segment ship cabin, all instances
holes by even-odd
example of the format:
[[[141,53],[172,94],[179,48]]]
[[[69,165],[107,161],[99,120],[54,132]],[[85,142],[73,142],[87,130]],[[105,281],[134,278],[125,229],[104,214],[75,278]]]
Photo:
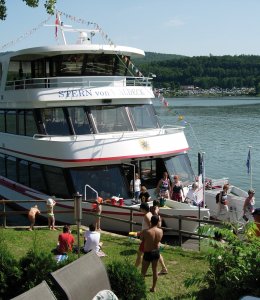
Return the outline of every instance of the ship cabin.
[[[91,185],[104,198],[119,195],[124,198],[132,197],[129,185],[135,173],[140,173],[142,184],[153,191],[165,170],[170,174],[182,174],[181,178],[186,184],[190,184],[195,178],[186,151],[178,151],[173,155],[147,156],[136,158],[121,158],[117,160],[94,163],[90,162],[75,166],[66,163],[62,164],[51,160],[45,163],[37,155],[37,142],[49,138],[49,141],[64,143],[68,137],[74,141],[82,141],[85,137],[92,136],[100,140],[100,136],[106,139],[108,135],[117,135],[128,134],[127,138],[137,138],[138,134],[142,138],[153,131],[155,136],[168,132],[162,129],[152,102],[153,95],[150,78],[145,78],[132,64],[130,56],[144,56],[143,50],[133,48],[107,45],[88,45],[86,51],[86,45],[66,45],[68,46],[41,47],[0,54],[0,184],[6,179],[31,188],[46,194],[64,198],[71,198],[76,191],[85,195],[85,184]],[[28,146],[31,142],[35,150],[34,155],[26,153],[19,148],[24,146],[25,140]],[[174,131],[179,132],[184,130],[176,127]]]

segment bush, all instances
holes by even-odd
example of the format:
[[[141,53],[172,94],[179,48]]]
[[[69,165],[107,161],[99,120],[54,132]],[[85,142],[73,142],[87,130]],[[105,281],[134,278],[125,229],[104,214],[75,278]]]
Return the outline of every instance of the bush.
[[[107,270],[112,290],[117,296],[119,299],[126,300],[135,300],[146,299],[146,288],[145,281],[143,277],[139,272],[136,267],[131,264],[130,262],[126,261],[123,262],[119,261],[115,261],[107,265]]]
[[[209,262],[209,270],[204,278],[193,278],[187,281],[186,282],[186,286],[203,282],[207,282],[209,288],[213,299],[237,299],[242,296],[247,294],[255,296],[260,296],[260,250],[260,239],[256,237],[252,233],[253,227],[249,224],[242,239],[234,234],[230,229],[221,229],[212,227],[208,227],[209,236],[214,236],[214,232],[220,234],[226,242],[221,242],[214,240],[210,240],[210,244],[212,247],[207,254],[207,258]]]
[[[19,281],[21,274],[18,263],[9,251],[2,241],[1,243],[0,241],[0,299],[8,299],[13,298],[16,294],[17,292],[15,287],[17,282]]]

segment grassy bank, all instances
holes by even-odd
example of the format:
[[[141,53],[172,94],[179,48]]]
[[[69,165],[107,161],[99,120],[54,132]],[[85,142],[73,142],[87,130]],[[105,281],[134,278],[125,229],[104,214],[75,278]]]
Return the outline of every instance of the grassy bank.
[[[198,287],[186,289],[184,286],[184,280],[188,278],[193,274],[201,274],[206,272],[208,265],[203,254],[194,251],[182,250],[181,248],[165,245],[162,252],[166,264],[169,272],[167,275],[160,276],[158,280],[156,293],[148,293],[148,299],[196,299],[191,296],[200,289]],[[6,229],[0,228],[0,239],[6,241],[7,246],[16,258],[18,259],[24,256],[28,250],[37,247],[45,252],[49,252],[56,247],[58,236],[61,230],[55,231],[51,231],[46,228],[36,229],[32,232],[24,229]],[[122,261],[128,260],[134,265],[139,241],[120,236],[110,234],[102,233],[101,238],[104,244],[103,251],[108,255],[101,260],[106,264],[118,259]],[[152,276],[151,268],[150,268],[145,279],[148,291],[151,286]],[[81,236],[81,245],[83,245],[83,236]],[[74,234],[76,241],[77,239],[76,234]],[[76,258],[77,254],[72,254]]]

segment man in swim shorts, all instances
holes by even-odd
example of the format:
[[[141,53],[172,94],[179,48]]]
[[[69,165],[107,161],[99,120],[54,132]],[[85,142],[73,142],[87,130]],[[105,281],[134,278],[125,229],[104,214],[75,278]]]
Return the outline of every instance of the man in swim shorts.
[[[151,218],[151,226],[150,228],[143,231],[142,230],[141,237],[142,241],[143,239],[144,245],[144,252],[142,264],[142,275],[145,276],[150,263],[152,264],[153,280],[152,288],[150,290],[151,292],[155,292],[155,287],[157,282],[158,276],[157,268],[160,255],[159,249],[160,247],[160,243],[163,236],[163,232],[162,229],[158,228],[159,216],[154,214]]]

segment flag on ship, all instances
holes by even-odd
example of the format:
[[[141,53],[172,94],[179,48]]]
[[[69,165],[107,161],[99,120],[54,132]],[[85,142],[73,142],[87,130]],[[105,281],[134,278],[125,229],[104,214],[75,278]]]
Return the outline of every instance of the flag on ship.
[[[56,39],[58,35],[58,25],[60,25],[59,22],[58,14],[56,14],[55,25],[55,35]]]

